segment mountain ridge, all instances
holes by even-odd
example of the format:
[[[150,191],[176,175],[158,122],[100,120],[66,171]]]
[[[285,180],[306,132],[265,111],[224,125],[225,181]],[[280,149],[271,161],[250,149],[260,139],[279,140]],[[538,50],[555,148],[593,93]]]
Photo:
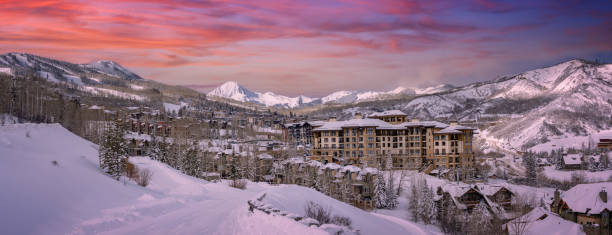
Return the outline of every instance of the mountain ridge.
[[[261,93],[252,91],[234,81],[227,81],[206,94],[209,96],[218,97],[232,100],[240,102],[249,102],[271,107],[298,108],[315,105],[324,104],[348,104],[387,98],[396,96],[405,95],[412,96],[437,93],[449,90],[455,88],[453,85],[443,84],[422,89],[408,88],[401,86],[389,91],[365,91],[343,90],[337,91],[320,98],[315,98],[302,95],[292,97],[276,94],[270,91]]]

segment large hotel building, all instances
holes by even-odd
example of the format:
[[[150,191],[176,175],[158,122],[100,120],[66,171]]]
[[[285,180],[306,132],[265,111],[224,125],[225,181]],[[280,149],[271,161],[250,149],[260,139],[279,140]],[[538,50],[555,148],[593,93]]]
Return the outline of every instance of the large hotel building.
[[[407,115],[399,110],[392,110],[378,113],[373,113],[364,118],[360,114],[356,114],[353,119],[344,121],[336,121],[333,117],[327,122],[322,122],[316,127],[312,129],[313,142],[311,159],[326,163],[331,162],[345,165],[349,164],[360,166],[376,167],[385,163],[385,159],[391,157],[394,168],[409,169],[420,169],[424,167],[443,169],[470,168],[474,166],[475,159],[472,149],[473,128],[462,126],[455,122],[448,124],[432,121],[407,120]]]

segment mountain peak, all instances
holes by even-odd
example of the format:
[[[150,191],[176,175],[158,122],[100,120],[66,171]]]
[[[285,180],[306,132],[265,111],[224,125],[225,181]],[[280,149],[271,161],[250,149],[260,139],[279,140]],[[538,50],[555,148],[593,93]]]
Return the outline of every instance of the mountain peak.
[[[236,100],[236,101],[247,102],[253,101],[253,98],[257,97],[257,94],[243,87],[234,81],[227,81],[210,92],[209,91],[208,95]]]
[[[84,65],[84,66],[92,69],[100,71],[100,72],[115,76],[127,78],[125,79],[129,80],[137,80],[142,79],[141,77],[129,70],[125,68],[118,63],[114,61],[110,60],[100,60]]]

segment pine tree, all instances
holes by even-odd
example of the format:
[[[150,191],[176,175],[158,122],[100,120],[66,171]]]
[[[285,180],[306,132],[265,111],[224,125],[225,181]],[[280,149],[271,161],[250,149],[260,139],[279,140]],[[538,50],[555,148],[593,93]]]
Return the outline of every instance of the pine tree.
[[[164,136],[161,141],[156,141],[156,149],[157,153],[156,154],[158,159],[157,160],[164,163],[168,163],[169,153],[169,147],[167,142],[166,141],[166,137]]]
[[[389,173],[388,182],[386,185],[386,197],[387,201],[386,204],[388,209],[393,209],[397,208],[398,204],[399,204],[395,188],[394,177],[393,171],[389,169]]]
[[[380,209],[385,208],[387,208],[387,201],[388,203],[387,196],[387,191],[384,179],[381,172],[379,172],[376,177],[375,187],[374,192],[374,205],[375,207]]]
[[[411,182],[411,193],[408,199],[409,199],[409,208],[411,212],[412,217],[415,222],[418,222],[419,216],[418,209],[419,211],[419,202],[420,194],[418,188],[419,181],[415,178],[413,178]]]
[[[423,196],[420,203],[421,207],[421,217],[422,221],[426,224],[432,224],[437,214],[437,206],[435,200],[434,202],[434,197],[433,190],[427,186],[427,184],[423,185],[425,186],[423,190]]]
[[[525,166],[526,170],[526,175],[527,179],[530,184],[535,185],[537,177],[537,164],[535,156],[532,152],[526,152],[523,156],[523,165]]]
[[[118,181],[124,170],[125,161],[127,160],[127,146],[126,142],[124,138],[124,133],[122,129],[118,127],[115,122],[104,134],[103,141],[99,148],[99,156],[100,166],[106,173],[110,175]]]
[[[200,167],[200,159],[198,155],[198,149],[197,142],[195,142],[185,150],[185,153],[181,159],[182,160],[180,169],[186,174],[192,176],[199,176],[201,172]]]
[[[466,226],[467,226],[468,233],[473,234],[490,234],[487,229],[492,227],[491,226],[492,215],[489,211],[487,206],[483,200],[477,206],[473,208],[471,213],[469,217],[469,221]]]

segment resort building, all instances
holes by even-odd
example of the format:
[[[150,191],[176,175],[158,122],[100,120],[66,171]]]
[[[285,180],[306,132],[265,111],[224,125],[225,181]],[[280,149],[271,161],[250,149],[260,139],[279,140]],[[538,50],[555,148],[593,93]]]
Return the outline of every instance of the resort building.
[[[352,120],[338,121],[333,118],[312,130],[314,140],[311,159],[320,161],[324,163],[335,163],[343,165],[352,165],[372,167],[386,166],[386,159],[391,159],[393,168],[400,169],[463,169],[473,167],[475,159],[472,149],[472,140],[475,129],[460,125],[455,121],[448,124],[435,121],[421,121],[414,119],[407,122],[407,115],[398,110],[374,113],[365,118],[357,113]]]

